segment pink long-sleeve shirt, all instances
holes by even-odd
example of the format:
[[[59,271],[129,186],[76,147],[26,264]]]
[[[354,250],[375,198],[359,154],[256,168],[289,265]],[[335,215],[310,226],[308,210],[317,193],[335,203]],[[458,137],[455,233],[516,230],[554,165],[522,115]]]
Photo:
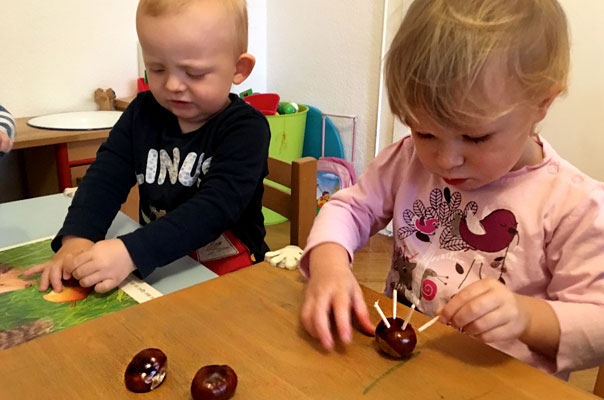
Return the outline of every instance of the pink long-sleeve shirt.
[[[411,138],[406,138],[385,148],[368,167],[355,186],[338,192],[322,209],[314,223],[301,264],[302,272],[308,276],[308,254],[313,247],[326,242],[336,242],[346,248],[350,257],[392,219],[394,236],[393,256],[384,291],[390,297],[394,287],[426,314],[432,315],[460,290],[478,279],[491,278],[499,280],[516,293],[545,300],[551,305],[560,323],[561,335],[557,359],[552,360],[531,350],[519,340],[495,343],[491,345],[525,362],[567,380],[570,371],[596,366],[604,361],[604,193],[604,184],[589,177],[560,157],[546,141],[541,138],[544,158],[540,164],[509,172],[498,180],[475,190],[458,190],[426,170],[419,161]]]

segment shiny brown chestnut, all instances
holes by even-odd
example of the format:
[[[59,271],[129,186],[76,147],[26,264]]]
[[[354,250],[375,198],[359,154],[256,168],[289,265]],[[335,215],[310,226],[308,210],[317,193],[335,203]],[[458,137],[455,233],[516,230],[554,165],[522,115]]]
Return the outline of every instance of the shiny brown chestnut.
[[[401,329],[405,321],[401,318],[386,318],[390,324],[390,328],[387,328],[383,320],[381,321],[376,328],[375,336],[378,345],[381,350],[390,355],[398,358],[407,357],[411,355],[416,345],[417,341],[415,332],[411,324],[407,324],[405,330]]]
[[[207,365],[198,370],[194,377],[191,386],[191,393],[194,400],[227,400],[234,394],[238,381],[237,376],[232,368],[227,365]]]
[[[141,351],[135,355],[128,365],[126,369],[124,378],[127,389],[134,392],[148,392],[159,386],[165,379],[167,367],[167,357],[162,351],[156,348],[148,348]]]

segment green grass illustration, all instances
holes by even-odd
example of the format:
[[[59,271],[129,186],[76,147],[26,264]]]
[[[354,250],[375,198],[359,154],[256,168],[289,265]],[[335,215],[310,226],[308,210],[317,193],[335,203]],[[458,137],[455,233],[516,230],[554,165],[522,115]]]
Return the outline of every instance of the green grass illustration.
[[[24,280],[30,280],[34,282],[31,287],[0,293],[0,331],[14,329],[39,319],[47,319],[52,321],[51,333],[79,324],[106,314],[121,310],[138,303],[120,289],[116,289],[104,294],[98,294],[93,291],[84,299],[73,302],[56,303],[46,300],[41,296],[51,291],[38,292],[39,275],[29,278],[19,277]],[[0,263],[6,264],[16,269],[23,271],[31,266],[45,262],[51,259],[54,253],[50,247],[50,240],[44,240],[0,252]],[[0,283],[2,280],[2,275],[0,275]]]

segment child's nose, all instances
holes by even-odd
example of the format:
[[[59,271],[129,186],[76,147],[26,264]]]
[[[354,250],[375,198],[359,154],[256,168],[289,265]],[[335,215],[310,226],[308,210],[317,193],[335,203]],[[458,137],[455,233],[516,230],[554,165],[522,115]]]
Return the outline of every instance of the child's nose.
[[[439,168],[445,171],[451,170],[464,164],[464,156],[462,151],[456,146],[443,146],[438,152],[437,157],[437,161]]]
[[[165,86],[167,90],[171,91],[176,92],[184,90],[184,85],[182,81],[174,74],[169,74],[166,80]]]

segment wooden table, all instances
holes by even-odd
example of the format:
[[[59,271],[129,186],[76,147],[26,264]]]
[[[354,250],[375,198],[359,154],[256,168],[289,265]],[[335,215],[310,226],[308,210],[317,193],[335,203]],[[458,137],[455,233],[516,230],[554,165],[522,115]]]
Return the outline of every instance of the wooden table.
[[[27,165],[28,180],[27,184],[31,197],[53,193],[60,191],[72,186],[71,177],[71,168],[90,164],[94,159],[94,155],[100,144],[108,137],[110,129],[92,130],[64,130],[42,129],[29,126],[27,122],[30,118],[16,118],[16,125],[17,135],[12,149],[26,149],[25,161]],[[48,175],[48,170],[56,172],[56,178]]]
[[[12,149],[19,149],[76,142],[97,139],[104,139],[108,137],[110,129],[92,130],[65,130],[43,129],[32,127],[26,124],[30,117],[16,119],[16,131],[18,132]]]
[[[568,384],[507,356],[446,326],[437,324],[420,335],[415,353],[409,360],[400,361],[387,358],[376,351],[373,339],[355,331],[353,344],[330,353],[323,352],[301,327],[298,316],[303,294],[303,281],[299,272],[282,270],[262,263],[47,336],[0,353],[0,398],[5,399],[129,399],[190,399],[189,388],[194,374],[201,366],[209,364],[229,364],[236,372],[240,381],[234,399],[439,399],[585,399],[594,397]],[[168,356],[168,374],[163,384],[152,392],[143,395],[128,392],[123,382],[125,368],[133,355],[146,347],[159,347]],[[367,304],[380,298],[383,310],[391,309],[391,301],[380,294],[364,288]],[[416,327],[429,319],[416,312],[412,322]],[[379,318],[374,311],[371,318],[376,322]],[[399,313],[406,313],[407,309],[401,305]]]

